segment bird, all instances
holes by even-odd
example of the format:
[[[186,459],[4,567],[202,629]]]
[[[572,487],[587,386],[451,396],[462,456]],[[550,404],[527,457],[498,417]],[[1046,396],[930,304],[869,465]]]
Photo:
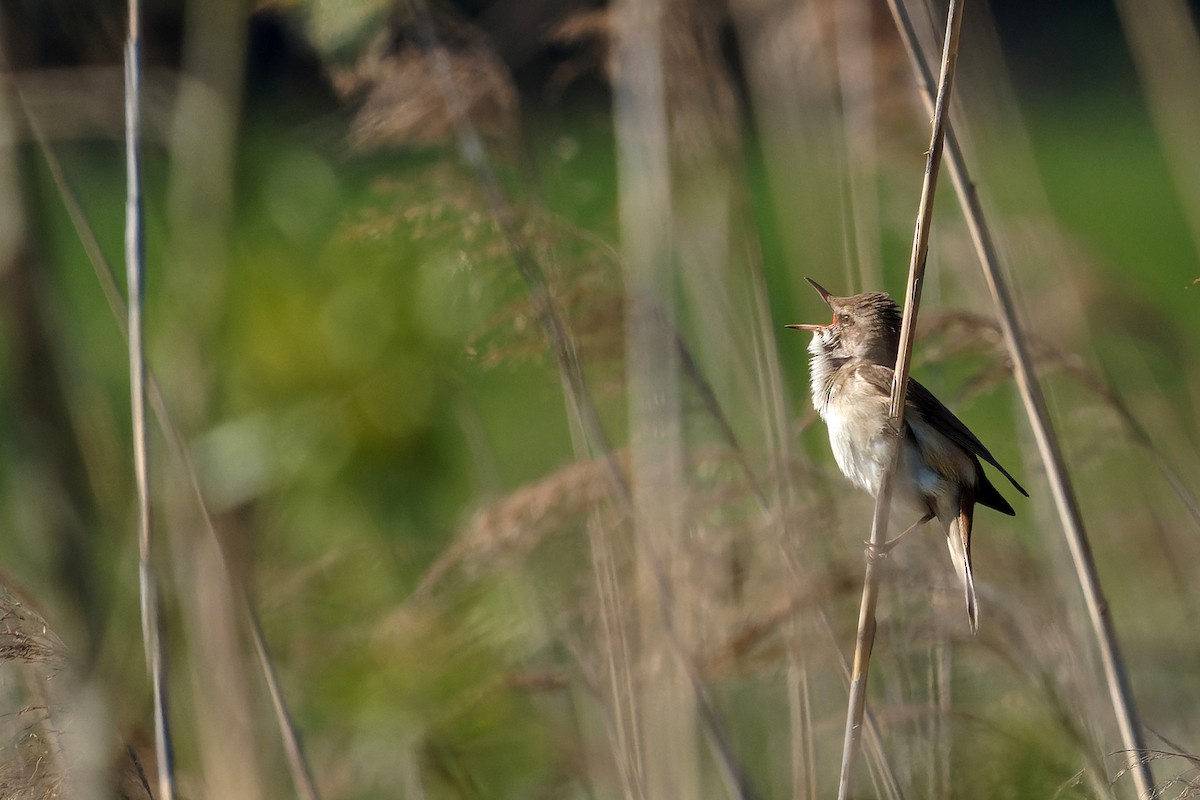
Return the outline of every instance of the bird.
[[[844,297],[834,296],[811,278],[805,278],[834,313],[830,324],[793,324],[785,327],[814,333],[809,348],[812,403],[828,429],[832,452],[841,471],[855,486],[877,497],[896,435],[889,414],[891,388],[900,339],[901,309],[886,292],[870,292]],[[1029,494],[968,428],[922,384],[911,378],[906,393],[902,452],[893,483],[894,509],[920,517],[911,527],[876,549],[886,553],[905,535],[936,518],[945,530],[951,559],[963,589],[971,633],[978,630],[978,611],[971,554],[971,540],[975,505],[982,505],[1014,517],[1016,511],[989,479],[982,466],[981,459],[997,469],[1025,497]]]

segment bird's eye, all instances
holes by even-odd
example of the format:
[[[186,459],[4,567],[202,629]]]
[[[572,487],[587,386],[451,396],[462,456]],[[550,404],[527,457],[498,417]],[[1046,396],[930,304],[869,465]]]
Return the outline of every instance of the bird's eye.
[[[837,318],[838,324],[845,326],[853,325],[853,321],[850,315],[843,312],[838,314],[837,313]]]

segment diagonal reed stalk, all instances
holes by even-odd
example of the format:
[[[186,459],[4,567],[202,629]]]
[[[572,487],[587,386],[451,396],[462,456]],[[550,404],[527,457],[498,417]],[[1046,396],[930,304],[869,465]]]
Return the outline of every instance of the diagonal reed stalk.
[[[931,142],[927,157],[911,256],[898,355],[891,388],[889,422],[895,434],[889,467],[885,471],[876,501],[870,541],[868,545],[863,589],[849,697],[838,798],[844,800],[850,797],[853,771],[860,747],[870,662],[876,630],[875,612],[881,576],[882,563],[871,551],[885,544],[895,472],[900,458],[905,405],[916,320],[927,258],[934,199],[948,121],[949,104],[958,53],[958,43],[962,19],[962,0],[950,0],[946,32],[932,126]]]
[[[1146,748],[1136,707],[1109,610],[1103,594],[1081,514],[1026,341],[1018,323],[1014,303],[1001,270],[998,255],[960,146],[952,131],[947,134],[947,165],[1001,323],[1004,339],[1012,360],[1015,378],[1044,465],[1091,622],[1116,720],[1139,798],[1146,800],[1154,796],[1154,781],[1147,759],[1140,757]],[[887,0],[927,105],[932,102],[932,75],[919,47],[913,22],[900,0]]]
[[[140,0],[128,0],[128,33],[125,49],[125,106],[127,183],[125,239],[128,304],[128,338],[134,466],[138,497],[139,582],[144,647],[153,688],[154,720],[159,795],[164,800],[173,800],[175,793],[172,743],[169,721],[165,651],[160,628],[160,598],[154,573],[150,483],[148,464],[148,427],[146,421],[146,369],[143,338],[142,309],[144,282],[144,240],[140,158],[140,99],[141,79]]]

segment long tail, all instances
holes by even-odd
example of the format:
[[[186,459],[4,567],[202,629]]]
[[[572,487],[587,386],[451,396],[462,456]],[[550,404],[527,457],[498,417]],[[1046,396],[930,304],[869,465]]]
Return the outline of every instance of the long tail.
[[[973,518],[974,497],[970,490],[965,490],[962,497],[959,513],[950,523],[947,529],[947,544],[955,570],[963,584],[968,617],[972,633],[977,632],[977,603],[973,577],[971,554],[971,538]]]

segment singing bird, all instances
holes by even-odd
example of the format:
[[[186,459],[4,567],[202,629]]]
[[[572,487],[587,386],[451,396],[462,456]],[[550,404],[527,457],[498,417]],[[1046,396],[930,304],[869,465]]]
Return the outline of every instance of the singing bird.
[[[814,333],[809,346],[812,402],[827,426],[832,449],[839,468],[855,486],[877,496],[890,449],[889,399],[899,344],[901,309],[885,292],[871,292],[845,297],[833,296],[813,280],[805,278],[834,313],[830,324],[798,324],[785,327]],[[995,467],[1025,497],[1028,493],[964,424],[924,386],[910,378],[905,401],[903,447],[893,487],[893,509],[917,515],[919,520],[884,546],[887,550],[906,534],[936,517],[946,530],[950,558],[963,585],[971,631],[977,631],[977,605],[971,558],[971,539],[974,509],[977,503],[1011,516],[1016,512],[984,474],[980,458]]]

